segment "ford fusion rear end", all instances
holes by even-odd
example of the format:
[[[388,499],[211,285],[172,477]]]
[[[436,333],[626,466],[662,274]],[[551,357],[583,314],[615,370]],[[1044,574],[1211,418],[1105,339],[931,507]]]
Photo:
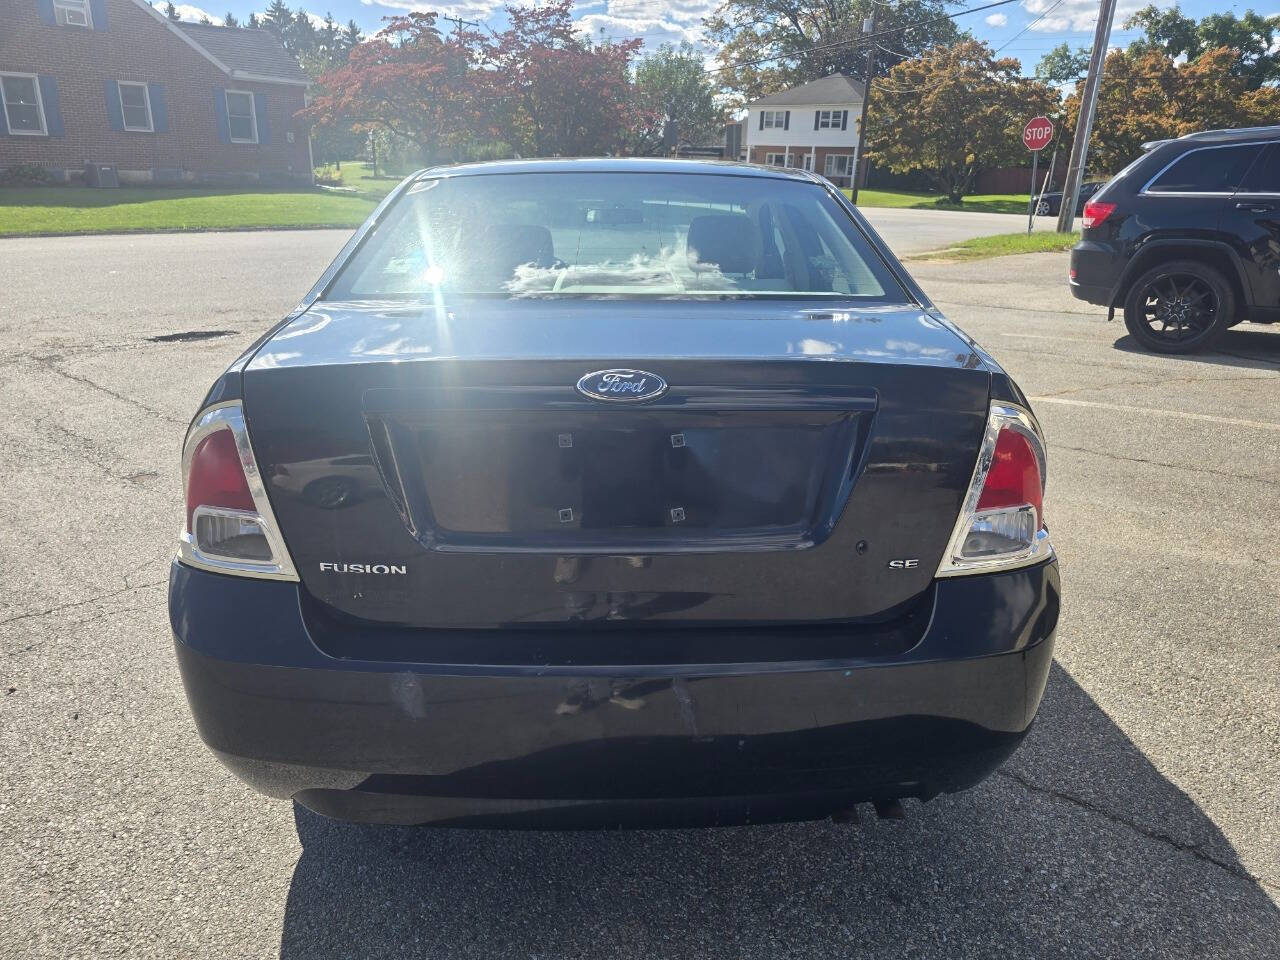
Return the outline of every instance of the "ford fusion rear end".
[[[535,826],[737,822],[823,816],[860,801],[930,796],[976,784],[1013,750],[1033,720],[1048,672],[1060,590],[1044,517],[1045,443],[1023,396],[993,361],[939,316],[844,199],[812,176],[670,161],[482,164],[413,177],[373,216],[298,311],[229,368],[194,421],[185,445],[186,521],[171,579],[170,607],[179,663],[200,734],[232,771],[263,791],[338,817],[385,822]]]

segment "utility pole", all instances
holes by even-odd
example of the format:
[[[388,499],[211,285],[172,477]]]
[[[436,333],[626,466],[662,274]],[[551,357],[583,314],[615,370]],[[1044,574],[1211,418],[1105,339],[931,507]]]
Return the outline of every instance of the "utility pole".
[[[1099,16],[1075,134],[1063,190],[1062,204],[1057,226],[1058,232],[1069,233],[1073,227],[1081,182],[1087,159],[1088,143],[1093,123],[1116,6],[1116,0],[1101,0]]]
[[[866,162],[863,157],[867,116],[875,57],[875,43],[869,41],[865,74],[865,88],[858,123],[857,146],[855,156],[855,169],[851,178],[851,202],[857,204],[860,183],[866,172]],[[874,34],[876,27],[877,4],[873,4],[870,17],[863,21],[863,34]]]
[[[440,19],[454,24],[454,36],[460,31],[463,24],[479,29],[483,24],[455,16],[451,17],[447,16],[441,16]]]

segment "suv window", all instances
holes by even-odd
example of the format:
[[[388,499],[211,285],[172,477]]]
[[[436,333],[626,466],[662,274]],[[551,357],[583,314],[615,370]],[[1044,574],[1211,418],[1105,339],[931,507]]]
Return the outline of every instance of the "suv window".
[[[1145,189],[1149,193],[1233,193],[1262,149],[1258,143],[1238,146],[1202,148],[1186,153],[1160,174]]]
[[[1266,147],[1266,151],[1260,160],[1253,165],[1241,187],[1242,192],[1251,193],[1280,194],[1280,143],[1273,143]]]

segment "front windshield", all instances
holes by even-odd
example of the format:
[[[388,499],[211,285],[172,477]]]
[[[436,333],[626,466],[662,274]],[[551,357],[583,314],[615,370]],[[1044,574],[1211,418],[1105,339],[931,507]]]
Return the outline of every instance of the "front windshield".
[[[473,175],[423,179],[409,188],[338,276],[326,298],[340,300],[433,297],[520,299],[533,297],[690,298],[711,296],[852,298],[883,302],[905,302],[906,296],[849,216],[820,185],[802,181],[727,174],[553,172]]]

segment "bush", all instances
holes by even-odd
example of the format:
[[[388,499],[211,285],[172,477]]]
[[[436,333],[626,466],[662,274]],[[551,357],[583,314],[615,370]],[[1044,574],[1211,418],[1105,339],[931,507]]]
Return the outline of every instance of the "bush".
[[[46,169],[32,164],[16,164],[0,171],[0,186],[34,186],[45,185],[53,182],[53,177]]]
[[[337,169],[331,164],[326,164],[316,169],[314,179],[317,185],[336,187],[343,185],[343,176],[341,171]]]

